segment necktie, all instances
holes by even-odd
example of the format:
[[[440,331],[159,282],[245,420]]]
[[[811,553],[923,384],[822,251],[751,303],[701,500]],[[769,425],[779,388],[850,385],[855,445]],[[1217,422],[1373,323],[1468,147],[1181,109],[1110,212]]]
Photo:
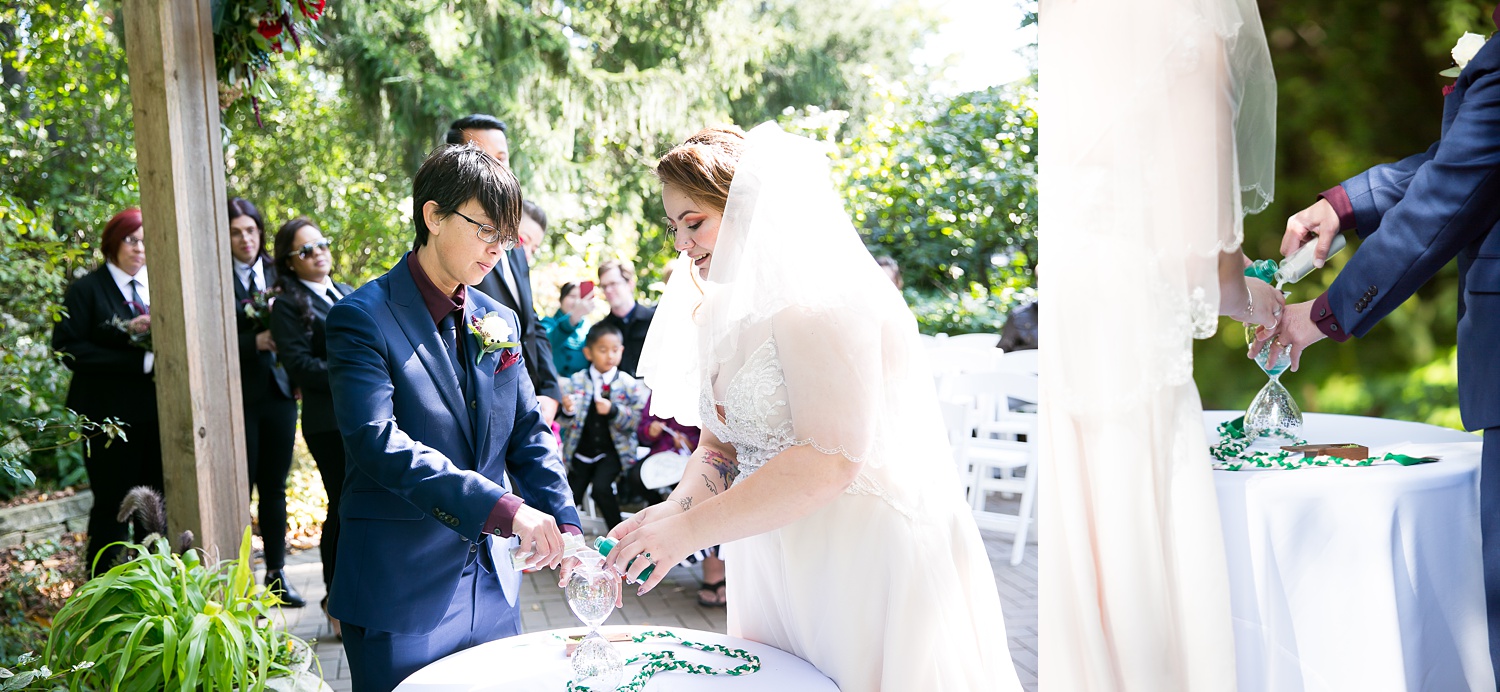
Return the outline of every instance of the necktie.
[[[139,281],[135,279],[131,279],[130,283],[132,310],[138,316],[142,314],[149,314],[149,307],[142,299],[138,289]]]
[[[328,288],[326,291],[326,295],[330,303],[335,303],[342,297],[332,288]]]
[[[457,331],[457,314],[461,314],[456,311],[444,317],[440,324],[440,334],[456,375],[461,390],[466,390],[466,370]]]
[[[254,266],[252,264],[247,273],[247,284],[252,295],[261,290]]]

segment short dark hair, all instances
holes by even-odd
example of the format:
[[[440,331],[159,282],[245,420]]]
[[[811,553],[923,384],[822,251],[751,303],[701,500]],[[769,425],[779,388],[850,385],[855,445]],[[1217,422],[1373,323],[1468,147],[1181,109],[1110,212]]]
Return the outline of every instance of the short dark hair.
[[[544,231],[546,230],[548,221],[545,212],[534,202],[530,200],[524,200],[522,205],[523,213],[530,218]]]
[[[579,284],[572,282],[565,282],[560,288],[559,299],[559,303],[575,290],[579,288]]]
[[[623,341],[623,333],[619,327],[610,322],[601,321],[592,326],[587,333],[585,340],[585,347],[591,347],[599,339],[608,335],[613,335],[619,338]]]
[[[481,114],[473,114],[457,119],[451,124],[446,136],[446,144],[465,144],[464,130],[498,130],[503,133],[507,132],[507,124],[491,115]]]
[[[443,145],[434,150],[421,165],[413,184],[414,250],[427,244],[429,233],[422,211],[429,200],[437,202],[439,215],[448,216],[469,200],[477,200],[491,221],[506,235],[513,237],[518,233],[522,199],[518,181],[508,168],[473,145]]]

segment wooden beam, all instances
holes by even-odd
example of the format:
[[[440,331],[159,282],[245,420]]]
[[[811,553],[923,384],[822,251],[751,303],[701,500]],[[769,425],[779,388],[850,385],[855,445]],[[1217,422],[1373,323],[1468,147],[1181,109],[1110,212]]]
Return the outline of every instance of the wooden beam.
[[[225,186],[210,5],[210,0],[126,0],[123,9],[142,213],[152,296],[152,327],[169,527],[173,537],[186,528],[194,532],[196,545],[232,558],[250,517]]]

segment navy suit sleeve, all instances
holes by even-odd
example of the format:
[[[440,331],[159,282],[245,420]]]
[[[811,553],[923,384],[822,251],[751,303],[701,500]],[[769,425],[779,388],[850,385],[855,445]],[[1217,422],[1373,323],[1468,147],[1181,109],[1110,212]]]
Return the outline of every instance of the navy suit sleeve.
[[[1406,185],[1406,193],[1386,211],[1380,223],[1381,233],[1369,235],[1329,289],[1329,301],[1338,319],[1350,333],[1360,337],[1404,301],[1463,249],[1500,221],[1500,119],[1500,72],[1492,71],[1476,76],[1465,93],[1456,116],[1430,159],[1419,166]]]
[[[394,384],[378,326],[366,312],[346,301],[332,307],[326,322],[329,380],[348,462],[372,478],[379,485],[425,511],[431,507],[443,508],[459,520],[450,527],[465,537],[478,540],[493,508],[506,493],[497,483],[474,471],[461,469],[440,452],[412,439],[396,423],[393,400]]]
[[[1431,160],[1437,151],[1439,145],[1435,142],[1426,152],[1414,155],[1393,163],[1378,165],[1345,181],[1342,186],[1349,198],[1354,214],[1356,231],[1360,238],[1365,238],[1378,229],[1385,214],[1403,199],[1413,178],[1421,166]]]
[[[520,391],[516,399],[515,421],[506,448],[506,467],[515,484],[517,493],[531,506],[553,516],[559,524],[582,525],[572,499],[572,495],[555,437],[550,427],[543,421],[530,377],[516,377]],[[525,366],[523,360],[512,367]]]

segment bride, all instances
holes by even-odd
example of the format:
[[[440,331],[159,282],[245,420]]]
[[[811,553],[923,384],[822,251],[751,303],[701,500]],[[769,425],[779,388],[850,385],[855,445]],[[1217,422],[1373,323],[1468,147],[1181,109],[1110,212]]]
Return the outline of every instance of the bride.
[[[1237,687],[1228,576],[1201,404],[1193,377],[1193,341],[1214,334],[1220,313],[1263,326],[1274,326],[1283,304],[1280,294],[1262,281],[1243,277],[1242,215],[1262,210],[1270,200],[1275,146],[1275,80],[1255,0],[1142,0],[1133,3],[1050,0],[1042,3],[1039,41],[1047,107],[1041,145],[1046,157],[1040,183],[1041,253],[1046,258],[1040,326],[1042,379],[1040,528],[1039,681],[1043,689],[1085,692],[1210,692]]]
[[[672,496],[616,527],[608,564],[634,580],[648,565],[671,566],[696,550],[722,543],[728,569],[728,634],[775,646],[810,661],[845,690],[1020,690],[1008,649],[993,573],[957,478],[914,319],[896,289],[864,248],[829,180],[828,159],[819,145],[766,123],[746,134],[731,128],[706,128],[663,156],[656,169],[677,248],[694,267],[673,272],[643,351],[640,371],[653,392],[653,414],[703,427],[702,440]],[[659,568],[642,584],[641,594],[656,586],[668,570]]]

